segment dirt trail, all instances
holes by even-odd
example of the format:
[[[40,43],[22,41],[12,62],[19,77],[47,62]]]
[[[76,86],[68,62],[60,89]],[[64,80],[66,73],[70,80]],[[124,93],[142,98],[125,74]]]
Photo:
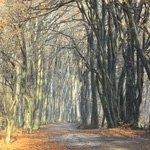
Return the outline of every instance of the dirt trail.
[[[133,134],[131,133],[124,134],[122,131],[122,133],[118,130],[110,130],[106,129],[100,130],[101,129],[93,130],[80,130],[76,128],[77,126],[76,124],[72,123],[63,123],[59,124],[53,124],[46,128],[44,129],[51,132],[60,133],[57,135],[51,136],[46,139],[51,142],[55,142],[61,145],[64,145],[68,147],[68,149],[81,149],[87,147],[85,148],[92,149],[103,149],[108,150],[106,149],[113,150],[141,150],[141,149],[145,150],[150,148],[150,144],[148,144],[149,139],[143,138],[145,137],[140,137],[140,135],[136,135],[133,131]]]
[[[47,130],[53,132],[63,132],[74,131],[78,131],[77,128],[77,123],[52,123],[54,124],[50,124],[46,126],[42,126],[41,130]]]
[[[13,133],[12,137],[11,138],[11,142],[8,146],[7,144],[3,143],[4,134],[0,134],[0,150],[86,150],[139,150],[149,150],[150,148],[150,132],[146,131],[137,130],[125,129],[118,128],[116,129],[77,129],[77,124],[73,123],[57,123],[55,124],[45,125],[41,127],[41,129],[37,131],[34,131],[30,134],[25,134],[23,129],[20,129]]]

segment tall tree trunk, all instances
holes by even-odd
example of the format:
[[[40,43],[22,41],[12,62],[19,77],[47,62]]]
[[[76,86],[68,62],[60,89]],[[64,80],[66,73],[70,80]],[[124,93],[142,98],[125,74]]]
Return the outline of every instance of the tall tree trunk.
[[[43,95],[43,73],[44,75],[43,70],[43,57],[42,50],[39,50],[38,57],[38,68],[37,83],[36,93],[35,106],[34,114],[33,123],[33,130],[36,130],[40,128],[41,122],[41,110]]]
[[[98,123],[98,116],[97,103],[96,88],[96,80],[94,72],[91,72],[91,82],[92,96],[92,111],[91,120],[91,124],[92,128],[98,128],[99,124]]]
[[[134,58],[133,60],[134,54],[134,50],[130,47],[128,46],[127,50],[126,63],[126,117],[125,122],[131,124],[131,125],[134,124],[135,106],[135,97],[136,99],[135,94],[135,77],[134,62]]]
[[[82,83],[83,81],[81,88],[81,106],[80,104],[81,110],[81,114],[82,126],[85,127],[88,125],[88,99],[89,99],[87,94],[88,92],[88,70],[84,70],[86,71],[82,74],[82,80],[83,78]]]
[[[92,70],[91,73],[91,86],[92,102],[92,107],[91,122],[91,127],[94,128],[98,128],[99,124],[98,123],[98,116],[97,101],[97,97],[96,93],[97,95],[96,82],[96,77],[94,72]],[[93,37],[93,33],[91,30],[89,34],[87,30],[88,38],[87,36],[88,41],[87,39],[88,44],[88,48],[89,50],[87,51],[90,51],[90,64],[91,68],[94,68],[94,53],[93,49],[94,51],[93,39],[94,41]]]

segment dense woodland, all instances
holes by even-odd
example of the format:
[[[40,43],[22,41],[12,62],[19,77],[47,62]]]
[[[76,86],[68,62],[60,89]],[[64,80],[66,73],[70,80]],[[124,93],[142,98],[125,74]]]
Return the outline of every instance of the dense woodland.
[[[133,127],[149,128],[150,118],[150,35],[150,27],[149,8],[150,4],[149,0],[10,0],[1,0],[0,3],[0,95],[0,130],[6,129],[6,142],[10,141],[11,131],[17,128],[24,127],[27,133],[39,129],[41,125],[56,122],[79,122],[81,127],[87,127],[96,128],[106,126],[110,128],[126,125]]]

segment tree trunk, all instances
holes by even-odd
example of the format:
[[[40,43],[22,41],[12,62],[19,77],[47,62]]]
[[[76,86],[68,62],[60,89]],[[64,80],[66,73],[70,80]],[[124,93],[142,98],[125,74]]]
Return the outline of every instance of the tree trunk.
[[[6,140],[5,138],[6,143],[10,143],[10,139],[12,130],[14,124],[14,120],[7,119],[7,123],[6,132]]]
[[[87,98],[88,94],[87,96],[88,90],[88,72],[86,69],[85,71],[82,75],[83,82],[81,88],[81,106],[80,104],[81,109],[79,110],[81,110],[81,114],[82,126],[85,127],[88,125],[88,96]]]
[[[96,89],[96,80],[94,72],[91,72],[91,82],[92,96],[92,111],[91,120],[91,124],[92,128],[98,128],[99,124],[98,123],[98,117],[97,104]]]
[[[129,6],[131,5],[126,1],[127,2],[123,4],[125,4],[125,13],[127,14],[130,27],[132,36],[135,42],[135,45],[137,52],[138,53],[143,65],[144,66],[148,76],[148,77],[150,81],[150,65],[149,58],[145,57],[147,56],[145,55],[140,43],[140,42],[137,29],[136,24],[136,22],[132,13],[131,14],[131,9],[129,9],[133,6]]]
[[[44,76],[43,70],[44,72],[43,67],[43,55],[41,53],[43,52],[39,51],[38,58],[38,68],[37,83],[36,95],[35,106],[34,114],[33,123],[33,130],[36,130],[40,128],[41,122],[41,110],[43,95],[43,74]]]
[[[98,115],[97,102],[97,98],[96,93],[97,95],[96,82],[96,77],[94,72],[92,70],[91,73],[91,86],[92,102],[92,106],[91,121],[91,127],[94,128],[98,128],[99,124],[98,123]],[[91,68],[94,68],[94,53],[93,48],[94,50],[93,39],[94,41],[93,36],[93,34],[92,29],[89,34],[87,30],[88,38],[87,36],[88,48],[89,50],[87,51],[90,51],[90,64]]]

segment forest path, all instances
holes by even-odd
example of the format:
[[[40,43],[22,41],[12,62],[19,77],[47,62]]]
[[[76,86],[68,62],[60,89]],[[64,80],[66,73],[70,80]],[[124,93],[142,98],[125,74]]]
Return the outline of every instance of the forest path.
[[[77,123],[52,123],[54,124],[45,125],[41,127],[41,130],[45,130],[53,132],[61,132],[74,131],[78,131],[77,127]]]
[[[147,139],[140,135],[140,130],[137,135],[135,130],[131,130],[113,129],[77,129],[77,124],[73,123],[56,123],[58,124],[53,124],[46,126],[45,126],[40,130],[52,132],[55,135],[46,138],[46,140],[50,142],[54,142],[58,144],[63,145],[67,147],[67,149],[75,149],[73,150],[80,149],[85,149],[85,148],[89,150],[143,150],[150,149],[150,143],[148,144],[149,139]]]
[[[11,139],[11,143],[7,145],[2,141],[5,137],[5,132],[1,132],[0,137],[0,150],[86,150],[140,150],[150,150],[150,132],[148,131],[137,130],[125,129],[118,128],[114,129],[77,129],[77,124],[73,123],[56,123],[52,124],[46,125],[41,126],[41,130],[34,131],[30,134],[26,134],[23,129],[19,129],[12,134]]]

